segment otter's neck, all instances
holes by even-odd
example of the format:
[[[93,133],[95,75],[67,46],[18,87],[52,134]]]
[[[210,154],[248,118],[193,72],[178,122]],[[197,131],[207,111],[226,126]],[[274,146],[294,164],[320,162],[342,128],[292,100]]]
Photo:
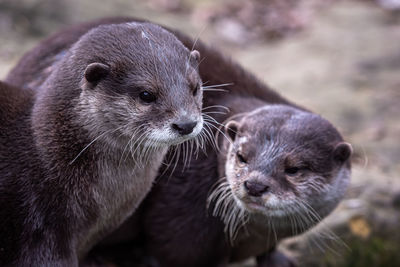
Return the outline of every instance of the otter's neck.
[[[136,155],[120,155],[116,158],[111,156],[105,157],[97,162],[99,173],[99,178],[98,183],[94,184],[91,189],[94,201],[98,207],[98,216],[93,220],[91,225],[83,231],[77,241],[77,251],[82,258],[90,248],[108,234],[115,229],[132,214],[150,190],[157,174],[158,169],[167,151],[167,146],[154,150],[146,156],[145,161],[140,161],[140,154],[138,151]]]

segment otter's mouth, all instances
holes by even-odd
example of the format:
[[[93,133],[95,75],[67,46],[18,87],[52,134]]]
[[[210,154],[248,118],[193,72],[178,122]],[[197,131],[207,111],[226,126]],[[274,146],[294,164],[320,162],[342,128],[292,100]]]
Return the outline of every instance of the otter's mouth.
[[[246,198],[244,199],[239,199],[237,200],[241,203],[239,204],[248,211],[252,213],[257,213],[265,215],[269,217],[286,217],[290,215],[290,209],[284,207],[284,206],[280,205],[280,206],[268,204],[268,200],[266,200],[258,198]]]
[[[267,209],[262,205],[259,203],[252,202],[248,202],[243,205],[248,209],[248,210],[260,213],[264,213]]]
[[[204,123],[202,119],[201,118],[194,129],[193,127],[193,131],[189,133],[185,134],[177,134],[179,133],[168,131],[170,130],[158,132],[157,134],[151,134],[148,136],[148,140],[145,145],[150,146],[169,146],[178,145],[195,138],[202,132]]]

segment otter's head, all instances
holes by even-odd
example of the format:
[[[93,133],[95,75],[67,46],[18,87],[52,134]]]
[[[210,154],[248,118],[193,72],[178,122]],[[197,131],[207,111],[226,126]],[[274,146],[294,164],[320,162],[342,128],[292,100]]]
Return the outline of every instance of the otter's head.
[[[350,164],[349,159],[352,152],[351,146],[344,142],[340,134],[329,122],[317,115],[290,107],[282,105],[273,105],[258,109],[244,116],[239,122],[231,121],[226,124],[225,131],[231,142],[228,152],[225,167],[226,177],[237,205],[251,214],[261,214],[269,218],[269,221],[286,221],[291,222],[300,218],[303,230],[313,225],[330,212],[336,206],[346,190],[350,175]]]
[[[71,83],[77,83],[77,110],[81,115],[78,121],[95,137],[102,135],[111,143],[122,148],[128,145],[163,146],[178,144],[198,135],[202,129],[203,121],[201,113],[202,103],[202,83],[198,72],[199,56],[198,51],[189,51],[175,36],[158,26],[147,23],[126,23],[122,24],[100,26],[84,35],[71,49],[70,54],[67,58],[68,64],[62,63],[73,70],[63,68],[63,81],[67,80]]]

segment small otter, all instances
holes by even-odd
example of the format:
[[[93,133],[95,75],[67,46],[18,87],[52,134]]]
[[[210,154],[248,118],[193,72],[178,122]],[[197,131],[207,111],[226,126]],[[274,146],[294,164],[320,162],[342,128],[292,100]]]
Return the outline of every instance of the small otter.
[[[13,89],[2,84],[1,100],[0,181],[0,266],[77,266],[79,261],[92,246],[106,234],[114,229],[133,212],[150,189],[168,147],[195,137],[203,130],[201,81],[197,69],[200,54],[196,51],[189,51],[174,35],[158,26],[148,23],[125,23],[100,26],[85,33],[66,51],[64,56],[52,66],[52,70],[36,90]],[[19,99],[15,95],[25,97]]]
[[[320,116],[285,105],[260,105],[259,101],[242,98],[234,102],[253,111],[238,114],[226,123],[224,134],[219,135],[221,150],[215,153],[210,145],[205,153],[192,158],[189,165],[185,166],[184,160],[180,160],[174,172],[169,171],[157,178],[157,183],[145,200],[141,208],[140,218],[143,229],[142,240],[145,244],[148,255],[154,257],[160,266],[224,266],[229,262],[237,262],[256,255],[260,266],[290,266],[290,262],[281,257],[278,262],[274,254],[274,248],[280,239],[302,233],[312,227],[333,210],[343,196],[349,182],[351,146],[345,142],[335,128]],[[234,105],[223,102],[234,110]]]

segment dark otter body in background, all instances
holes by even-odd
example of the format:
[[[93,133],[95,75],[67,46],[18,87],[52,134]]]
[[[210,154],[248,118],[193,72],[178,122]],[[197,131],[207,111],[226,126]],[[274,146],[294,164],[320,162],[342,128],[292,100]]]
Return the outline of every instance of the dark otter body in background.
[[[43,169],[32,141],[33,137],[32,133],[29,127],[30,123],[30,114],[34,103],[33,92],[14,87],[0,81],[0,182],[0,214],[1,220],[0,224],[2,228],[0,232],[0,264],[3,265],[8,262],[4,259],[9,255],[3,253],[11,253],[18,250],[18,239],[23,230],[22,224],[16,222],[26,219],[19,216],[27,213],[29,208],[29,199],[24,199],[23,193],[20,188],[23,181],[19,179],[7,183],[3,182],[4,170],[10,173],[15,169],[23,170],[27,176],[33,177],[43,175]],[[20,147],[24,149],[17,149]]]
[[[198,89],[201,83],[197,70],[199,54],[195,51],[190,52],[170,33],[158,26],[147,23],[127,23],[109,26],[105,25],[88,32],[66,51],[66,55],[52,65],[52,70],[43,80],[35,91],[10,88],[2,84],[1,100],[0,181],[0,266],[77,266],[80,258],[105,235],[120,225],[136,208],[150,189],[168,147],[194,137],[201,131],[203,122],[201,115],[202,92]]]
[[[186,159],[180,159],[172,175],[172,167],[162,176],[142,207],[141,212],[132,218],[141,221],[144,228],[144,239],[149,252],[159,260],[162,266],[212,266],[223,265],[230,261],[240,260],[250,256],[259,256],[260,266],[283,263],[275,261],[273,248],[280,238],[306,230],[293,228],[297,232],[293,233],[290,224],[273,233],[265,221],[266,216],[262,214],[261,196],[251,196],[254,201],[250,207],[241,208],[238,200],[238,212],[245,210],[253,220],[249,222],[247,229],[252,231],[248,237],[244,236],[242,231],[237,232],[237,224],[232,233],[239,233],[231,245],[226,235],[229,235],[229,220],[224,222],[216,210],[216,216],[211,216],[216,203],[210,202],[211,207],[207,213],[206,206],[210,191],[218,180],[226,173],[221,166],[228,154],[227,149],[219,155],[209,143],[206,148],[207,154],[200,152],[198,158],[193,157],[188,166]],[[245,71],[237,64],[224,57],[217,51],[197,42],[195,46],[192,40],[180,32],[174,32],[187,47],[199,50],[204,58],[200,66],[200,74],[203,80],[211,85],[218,84],[233,83],[225,88],[230,92],[205,91],[204,105],[215,120],[221,123],[231,116],[243,112],[249,112],[268,104],[284,104],[295,106],[261,83],[252,75]],[[79,36],[92,27],[105,23],[112,23],[116,21],[132,21],[130,18],[114,18],[81,25],[57,34],[50,38],[25,56],[24,65],[19,66],[10,73],[8,80],[25,86],[36,79],[20,79],[18,72],[25,70],[26,77],[42,77],[53,63],[64,49],[72,45]],[[329,153],[324,151],[322,161],[329,163],[326,168],[327,174],[322,177],[335,176],[344,184],[334,192],[339,199],[349,175],[336,176],[332,173],[341,168],[348,170],[346,151],[350,153],[349,147],[344,145],[344,156],[337,160],[332,157],[336,153],[341,154],[335,148],[341,141],[341,137],[328,124],[326,140],[333,143],[325,145],[323,136],[313,143],[328,147]],[[260,187],[265,188],[262,182],[252,182],[248,187],[255,195],[260,194]],[[230,114],[210,113],[225,111],[216,107],[212,110],[212,105],[222,105],[230,107]],[[46,64],[40,69],[33,68],[42,58],[49,59],[50,64]],[[264,125],[266,129],[261,128],[266,121],[260,117],[260,132],[268,133],[269,125]],[[284,117],[287,107],[282,107],[275,113]],[[337,198],[331,205],[321,216],[328,212],[337,202]],[[112,248],[106,246],[101,252],[110,251]],[[289,110],[289,113],[298,114],[299,110]],[[262,150],[263,142],[255,140]],[[309,226],[315,224],[317,220],[310,220]],[[318,150],[313,149],[313,155],[318,156]],[[310,112],[306,117],[314,118]],[[278,165],[282,173],[285,168]],[[326,122],[317,118],[317,122]],[[243,189],[245,179],[240,186]],[[292,145],[299,145],[293,140]],[[319,168],[317,173],[322,173]],[[284,158],[281,154],[280,159]]]

